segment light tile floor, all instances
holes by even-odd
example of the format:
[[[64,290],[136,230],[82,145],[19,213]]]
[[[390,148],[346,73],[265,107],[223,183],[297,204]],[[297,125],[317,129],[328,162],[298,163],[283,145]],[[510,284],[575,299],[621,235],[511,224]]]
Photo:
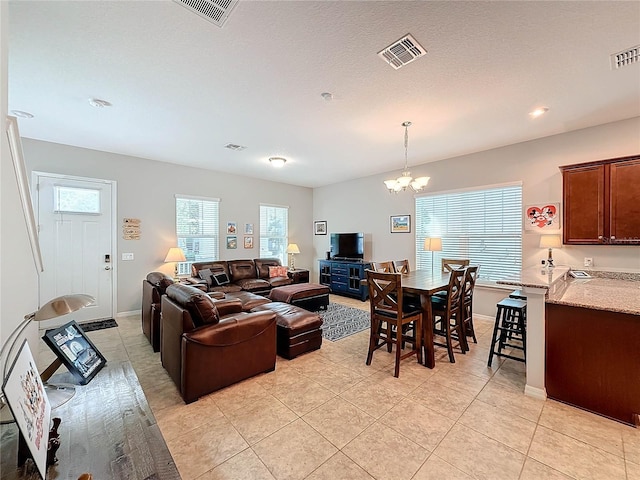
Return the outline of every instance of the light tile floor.
[[[335,342],[324,341],[321,349],[289,361],[278,357],[276,371],[253,378],[214,393],[186,406],[142,333],[138,316],[117,319],[120,327],[88,334],[108,360],[129,359],[136,371],[147,398],[179,470],[184,480],[294,480],[298,479],[365,480],[549,479],[640,480],[640,431],[590,413],[550,400],[544,401],[524,396],[524,363],[494,358],[493,368],[486,368],[492,321],[476,320],[478,341],[467,355],[456,354],[456,364],[449,364],[445,350],[438,350],[436,369],[430,370],[418,364],[413,357],[402,362],[399,379],[393,377],[394,356],[381,349],[375,352],[371,367],[365,365],[368,342],[368,330]],[[367,310],[368,303],[332,295],[331,301]],[[46,367],[52,355],[42,343],[38,363]]]

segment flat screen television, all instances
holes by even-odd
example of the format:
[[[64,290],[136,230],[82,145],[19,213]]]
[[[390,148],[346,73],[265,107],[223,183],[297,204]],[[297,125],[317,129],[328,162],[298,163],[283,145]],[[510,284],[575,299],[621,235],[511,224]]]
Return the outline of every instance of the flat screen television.
[[[333,259],[364,259],[364,233],[331,233],[331,255]]]

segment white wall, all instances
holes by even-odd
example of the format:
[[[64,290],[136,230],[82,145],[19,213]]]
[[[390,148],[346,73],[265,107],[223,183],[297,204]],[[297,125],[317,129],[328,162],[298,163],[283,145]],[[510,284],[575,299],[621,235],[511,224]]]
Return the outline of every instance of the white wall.
[[[635,118],[477,153],[412,167],[414,177],[425,175],[432,177],[425,192],[431,193],[517,181],[523,181],[523,205],[562,201],[562,178],[558,166],[636,154],[640,153],[640,117]],[[399,168],[388,173],[377,175],[314,189],[314,220],[327,220],[327,232],[366,232],[365,256],[367,260],[381,261],[391,259],[410,258],[415,262],[414,225],[411,234],[391,234],[389,230],[389,215],[410,214],[415,219],[414,195],[407,192],[389,195],[382,181],[401,173]],[[595,268],[640,272],[640,246],[566,246],[553,252],[556,263],[582,267],[584,257],[593,257]],[[533,266],[546,257],[546,251],[538,248],[539,234],[525,233],[523,239],[523,266]],[[315,256],[322,259],[329,248],[329,236],[314,236]],[[318,266],[316,261],[313,276],[317,278]],[[496,306],[493,301],[493,310],[484,313],[492,316]],[[402,164],[399,160],[390,159],[390,163]]]
[[[4,344],[9,336],[23,319],[25,315],[38,309],[37,275],[32,255],[20,201],[16,179],[7,139],[4,120],[8,111],[8,77],[7,73],[8,47],[8,2],[2,1],[0,5],[0,99],[2,126],[0,137],[0,279],[0,345]],[[25,333],[32,351],[36,356],[38,349],[37,326],[32,323]],[[2,372],[4,358],[0,359],[0,372]]]
[[[299,245],[302,254],[296,256],[295,263],[298,268],[312,267],[314,262],[312,243],[312,189],[220,173],[207,170],[185,167],[133,157],[27,139],[23,141],[28,170],[113,180],[117,181],[117,220],[118,238],[117,251],[113,252],[115,258],[118,284],[117,295],[117,312],[131,312],[141,309],[141,282],[150,271],[158,270],[173,275],[173,264],[167,265],[163,263],[167,250],[176,244],[175,225],[175,193],[220,198],[221,259],[259,258],[259,203],[289,206],[289,241]],[[238,250],[227,250],[224,241],[227,221],[236,221],[241,232],[245,223],[254,223],[254,249],[243,249],[242,233],[238,235]],[[122,218],[141,218],[141,240],[123,240],[121,233]],[[135,261],[121,261],[121,253],[133,253]]]

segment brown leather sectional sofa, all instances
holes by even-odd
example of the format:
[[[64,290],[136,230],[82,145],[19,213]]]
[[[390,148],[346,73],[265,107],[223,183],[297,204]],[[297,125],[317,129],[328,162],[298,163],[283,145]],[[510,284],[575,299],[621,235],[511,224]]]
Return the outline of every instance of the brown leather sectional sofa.
[[[291,284],[292,280],[287,275],[271,277],[269,267],[282,267],[280,259],[270,258],[255,259],[202,262],[196,262],[192,264],[192,275],[188,280],[191,284],[207,285],[208,291],[217,291],[225,293],[244,291],[265,295],[274,287]],[[223,283],[219,284],[212,279],[212,275],[218,276],[220,274],[225,274],[220,277]],[[228,281],[225,283],[225,276]]]
[[[161,362],[178,388],[185,402],[190,403],[202,396],[255,375],[275,369],[276,355],[276,313],[272,311],[244,312],[241,299],[226,299],[216,300],[194,287],[175,284],[168,287],[161,301],[162,314],[161,327]]]

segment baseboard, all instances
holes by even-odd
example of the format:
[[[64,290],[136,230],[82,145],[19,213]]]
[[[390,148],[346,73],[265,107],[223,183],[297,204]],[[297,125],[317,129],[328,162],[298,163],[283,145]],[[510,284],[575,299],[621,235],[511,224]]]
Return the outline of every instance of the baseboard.
[[[528,385],[526,385],[524,391],[525,395],[536,398],[544,400],[546,400],[547,396],[546,391],[544,388],[542,389]]]
[[[115,318],[120,318],[132,316],[141,315],[141,310],[133,310],[135,311],[119,312],[117,313]]]

